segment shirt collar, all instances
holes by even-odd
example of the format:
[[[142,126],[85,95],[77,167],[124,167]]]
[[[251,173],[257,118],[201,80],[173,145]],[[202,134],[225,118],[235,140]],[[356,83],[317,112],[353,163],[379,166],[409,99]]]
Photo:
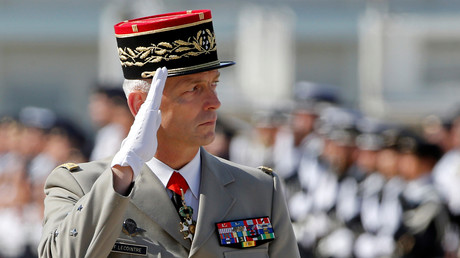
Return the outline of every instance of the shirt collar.
[[[200,180],[201,169],[200,148],[197,153],[193,159],[187,164],[179,170],[175,170],[171,168],[156,158],[152,158],[150,161],[146,162],[147,165],[160,180],[163,184],[165,189],[173,172],[176,171],[180,173],[184,177],[187,182],[189,186],[191,191],[195,198],[198,198],[199,194]]]

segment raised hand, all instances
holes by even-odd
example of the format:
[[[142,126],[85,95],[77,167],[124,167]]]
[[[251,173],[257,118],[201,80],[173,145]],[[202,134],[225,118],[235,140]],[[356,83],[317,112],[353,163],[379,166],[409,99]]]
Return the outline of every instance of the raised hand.
[[[141,106],[138,112],[127,136],[121,144],[121,148],[115,155],[111,164],[112,167],[119,165],[123,167],[131,166],[133,173],[133,180],[139,174],[143,164],[153,158],[156,152],[158,144],[157,139],[157,132],[161,123],[161,112],[159,109],[163,91],[167,77],[167,71],[166,67],[156,69],[156,71],[149,91],[145,101]]]

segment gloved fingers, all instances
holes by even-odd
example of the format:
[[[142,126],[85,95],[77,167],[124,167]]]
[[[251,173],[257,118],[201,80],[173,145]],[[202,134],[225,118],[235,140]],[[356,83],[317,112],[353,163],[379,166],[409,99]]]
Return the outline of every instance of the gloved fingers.
[[[158,112],[151,113],[151,111],[158,111],[161,103],[161,99],[165,83],[167,76],[167,70],[164,66],[163,68],[158,68],[152,81],[151,87],[147,95],[146,101],[142,104],[138,112],[135,117],[134,122],[131,127],[127,137],[127,141],[121,146],[132,145],[132,142],[137,140],[140,137],[146,132],[146,128],[152,126],[148,124],[153,122],[158,128],[161,121],[154,118],[158,116]],[[156,127],[155,132],[159,129]],[[156,133],[152,135],[156,136]]]
[[[131,127],[128,135],[122,143],[120,149],[114,157],[112,161],[112,166],[118,164],[122,166],[131,166],[134,174],[134,178],[139,174],[143,163],[151,159],[155,154],[158,145],[156,135],[161,123],[161,112],[159,109],[167,76],[167,69],[165,67],[157,69],[145,102],[141,106],[135,117],[134,122]]]
[[[151,106],[150,110],[158,110],[160,106],[163,91],[167,77],[167,68],[165,67],[161,67],[163,68],[158,68],[155,73],[150,89],[145,102],[150,104]]]

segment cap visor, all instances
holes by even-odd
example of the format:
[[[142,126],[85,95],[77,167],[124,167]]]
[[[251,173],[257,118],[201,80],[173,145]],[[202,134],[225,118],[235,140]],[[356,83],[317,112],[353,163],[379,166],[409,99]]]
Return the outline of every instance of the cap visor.
[[[233,61],[223,61],[216,65],[203,68],[195,69],[187,71],[179,72],[169,72],[168,70],[168,77],[171,77],[184,75],[198,73],[213,70],[222,68],[234,65],[236,63]]]

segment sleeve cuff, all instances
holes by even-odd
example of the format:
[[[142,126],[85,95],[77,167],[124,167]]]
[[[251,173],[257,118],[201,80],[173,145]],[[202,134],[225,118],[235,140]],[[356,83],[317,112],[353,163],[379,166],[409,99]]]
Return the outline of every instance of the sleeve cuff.
[[[140,173],[141,170],[144,163],[144,162],[139,156],[132,152],[129,151],[125,153],[121,152],[118,152],[114,157],[111,164],[111,167],[114,167],[116,165],[124,166],[124,167],[128,166],[132,168],[133,172],[133,178],[132,180],[134,181]]]

